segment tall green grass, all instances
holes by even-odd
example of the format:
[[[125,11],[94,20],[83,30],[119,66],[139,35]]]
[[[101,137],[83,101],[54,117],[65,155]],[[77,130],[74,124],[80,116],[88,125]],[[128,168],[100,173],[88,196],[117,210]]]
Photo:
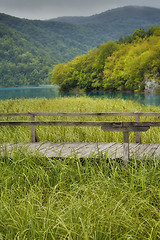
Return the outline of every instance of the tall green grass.
[[[0,203],[0,239],[7,240],[57,240],[61,239],[66,240],[115,240],[119,239],[126,240],[156,240],[160,239],[160,159],[157,158],[140,160],[134,158],[130,160],[128,168],[124,168],[121,163],[108,159],[102,158],[98,160],[93,158],[81,161],[75,157],[68,159],[58,159],[58,160],[43,158],[40,156],[26,155],[22,152],[15,152],[12,159],[7,157],[0,158],[0,190],[1,194]]]
[[[0,158],[0,240],[118,240],[156,240],[160,238],[160,159],[155,157],[151,159],[141,159],[133,158],[129,160],[128,168],[124,168],[122,164],[104,157],[97,159],[93,158],[81,160],[75,156],[68,159],[55,159],[45,158],[39,155],[27,155],[23,149],[13,153],[11,158],[7,156]],[[119,99],[92,99],[85,97],[79,98],[61,98],[50,100],[45,99],[29,100],[14,100],[0,101],[0,112],[94,112],[159,112],[160,107],[144,106],[130,101],[126,101]],[[52,141],[56,142],[65,141],[92,141],[96,142],[101,141],[122,141],[122,137],[121,133],[106,133],[98,128],[37,127],[38,136],[40,141]],[[0,141],[5,142],[11,142],[30,141],[30,129],[26,127],[22,128],[16,127],[3,127],[0,131]],[[113,120],[117,121],[126,120],[130,121],[135,119],[129,117],[125,118],[116,117],[110,118],[103,117],[75,118],[47,117],[38,119],[55,120],[81,120],[85,119],[92,120]],[[159,131],[155,128],[143,134],[142,142],[159,142]],[[21,118],[7,118],[13,120],[30,120],[26,117]],[[152,120],[157,121],[159,118],[143,118],[142,120]],[[134,141],[134,133],[129,137]],[[5,117],[0,120],[6,120]]]
[[[49,99],[43,99],[3,100],[0,101],[0,112],[45,112],[160,112],[160,107],[150,106],[145,106],[135,102],[128,100],[126,101],[122,99],[92,99],[88,97],[73,97],[69,98],[65,98]],[[104,132],[100,128],[96,127],[51,127],[38,127],[36,128],[39,140],[39,141],[44,142],[122,142],[122,133]],[[30,127],[1,127],[0,134],[0,142],[30,142]],[[134,117],[78,117],[80,118],[74,117],[37,117],[37,120],[85,120],[96,121],[94,120],[103,121],[134,121]],[[160,133],[159,128],[153,128],[142,135],[142,142],[159,142],[160,137]],[[148,117],[144,117],[140,119],[143,121],[159,121],[159,118],[154,117],[150,118]],[[30,120],[29,117],[12,117],[7,120]],[[134,133],[130,133],[130,141],[135,141],[135,137]],[[7,118],[1,118],[1,120],[6,120]]]

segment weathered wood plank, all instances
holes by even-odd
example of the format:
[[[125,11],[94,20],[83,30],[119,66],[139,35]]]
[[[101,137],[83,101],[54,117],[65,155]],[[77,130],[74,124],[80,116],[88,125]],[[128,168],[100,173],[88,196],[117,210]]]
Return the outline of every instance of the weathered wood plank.
[[[41,146],[43,146],[44,143],[39,142],[37,143],[24,143],[24,147],[25,147],[29,150],[34,151],[38,151],[39,150]],[[23,147],[23,142],[22,145]],[[22,144],[17,144],[20,145]]]
[[[147,147],[143,153],[143,155],[141,154],[140,156],[150,156],[150,157],[154,155],[159,145],[159,144],[154,143],[156,144],[154,144],[150,143],[148,147]]]
[[[87,143],[82,147],[77,149],[76,152],[77,155],[82,158],[83,156],[83,158],[89,156],[89,155],[93,155],[94,154],[95,156],[95,152],[97,148],[96,143]]]
[[[58,155],[58,156],[62,157],[60,156],[64,157],[68,157],[66,156],[71,155],[69,156],[73,155],[74,150],[74,146],[76,149],[77,145],[73,143],[64,143],[63,145],[59,146],[59,147],[56,151],[56,152]]]
[[[141,143],[141,133],[140,132],[136,132],[136,143]],[[141,115],[137,114],[135,116],[135,121],[138,122],[140,121],[140,116]]]
[[[156,127],[160,126],[160,122],[118,122],[112,121],[114,122],[104,121],[106,122],[102,121],[0,121],[0,126],[66,126],[71,127],[69,126],[89,127],[87,126],[96,127],[100,127],[105,131],[129,131],[127,132],[134,131],[147,131],[152,125],[152,127]]]
[[[123,132],[123,160],[125,165],[127,165],[129,157],[129,132],[127,131],[125,132]]]
[[[98,143],[97,153],[102,153],[103,155],[106,154],[106,151],[109,151],[107,150],[111,148],[117,143],[111,142],[109,143]]]
[[[130,154],[129,152],[130,157],[134,155],[137,155],[139,153],[140,145],[139,143],[130,143],[129,147],[130,145]]]
[[[39,153],[41,155],[52,158],[57,157],[61,157],[65,158],[67,157],[76,155],[81,158],[87,158],[93,156],[101,156],[101,153],[106,156],[110,158],[122,158],[123,156],[123,144],[121,143],[15,143],[17,144],[9,143],[1,143],[0,146],[0,155],[3,156],[7,154],[11,157],[12,157],[13,153],[19,149],[24,152],[27,153],[31,152],[35,154]],[[135,155],[140,157],[147,156],[151,156],[156,155],[160,156],[160,143],[155,144],[151,143],[138,144],[136,143],[132,143],[131,142],[129,152],[130,150],[130,156],[131,156]]]
[[[158,155],[159,157],[160,153],[160,143],[155,152],[155,155]]]
[[[31,125],[31,142],[37,142],[36,139],[36,133],[35,126]],[[31,121],[35,121],[35,116],[33,115],[30,116],[31,120]]]
[[[150,149],[150,143],[146,143],[144,144],[145,143],[141,144],[140,143],[139,147],[140,145],[139,150],[137,155],[141,157],[144,156],[148,155],[145,153],[147,153],[147,149]]]
[[[51,142],[50,145],[45,145],[47,146],[45,150],[45,148],[41,149],[40,148],[40,153],[44,155],[45,156],[54,158],[52,157],[58,157],[60,154],[60,150],[64,145],[64,143],[58,144],[54,144],[54,146]]]
[[[140,117],[145,116],[156,117],[160,117],[160,113],[158,112],[106,112],[92,112],[80,113],[76,112],[72,113],[68,112],[69,113],[65,112],[63,113],[61,112],[24,112],[20,113],[0,113],[0,117],[20,116],[28,116],[32,115],[37,116],[69,116],[73,117],[86,116],[103,116],[107,117],[114,116],[132,116],[134,117],[138,115]]]
[[[57,146],[56,144],[53,148],[48,149],[50,150],[48,151],[47,152],[47,156],[50,157],[52,156],[53,158],[53,153],[54,151],[54,156],[57,157],[65,157],[73,155],[76,155],[74,154],[78,152],[77,151],[87,145],[87,143],[62,143],[62,144]]]
[[[113,154],[115,156],[116,155],[117,147],[118,149],[120,144],[118,143],[112,143],[112,145],[105,149],[105,155],[111,158],[112,158]]]
[[[123,144],[122,143],[120,144],[116,144],[117,146],[114,153],[111,155],[111,158],[115,159],[118,158],[118,159],[123,158],[124,154]]]
[[[64,143],[53,143],[55,144],[51,143],[44,143],[39,149],[40,154],[42,154],[48,157],[50,154],[50,152],[52,157],[57,157],[59,155],[60,151],[60,150],[64,145]]]

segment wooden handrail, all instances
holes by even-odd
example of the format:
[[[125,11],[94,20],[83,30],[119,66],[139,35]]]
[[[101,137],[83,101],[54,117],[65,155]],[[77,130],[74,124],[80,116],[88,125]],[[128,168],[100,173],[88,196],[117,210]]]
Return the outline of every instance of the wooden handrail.
[[[67,112],[63,112],[65,113],[59,112],[23,112],[21,113],[0,113],[0,117],[10,117],[27,116],[34,116],[32,115],[37,116],[64,116],[69,117],[69,116],[73,117],[77,117],[81,116],[85,117],[90,116],[101,116],[108,117],[115,116],[124,117],[131,116],[135,117],[137,116],[141,117],[145,116],[154,117],[160,117],[160,112],[106,112],[89,112],[84,113],[74,112],[75,113]]]
[[[80,127],[85,126],[85,127],[89,126],[98,127],[102,127],[103,130],[109,131],[111,127],[111,131],[120,131],[127,129],[130,131],[142,131],[144,130],[139,130],[139,128],[148,127],[148,128],[153,127],[160,127],[160,122],[131,122],[113,121],[70,121],[0,121],[0,126],[78,126]]]
[[[150,127],[160,127],[160,122],[140,122],[140,117],[146,116],[153,117],[160,117],[160,112],[119,112],[97,113],[98,112],[90,113],[72,113],[46,112],[28,112],[24,113],[0,113],[0,117],[13,117],[26,116],[30,116],[30,121],[0,121],[0,126],[31,126],[31,142],[35,142],[38,141],[37,135],[36,133],[35,126],[76,126],[83,127],[81,126],[89,127],[87,126],[94,127],[101,127],[103,131],[123,132],[124,154],[123,160],[127,163],[129,156],[129,132],[136,132],[136,142],[141,143],[140,131],[141,132],[147,131]],[[122,117],[135,116],[135,122],[109,121],[38,121],[34,118],[37,116],[51,116],[60,117],[58,116],[65,117],[92,117],[90,116],[104,117],[117,116]]]

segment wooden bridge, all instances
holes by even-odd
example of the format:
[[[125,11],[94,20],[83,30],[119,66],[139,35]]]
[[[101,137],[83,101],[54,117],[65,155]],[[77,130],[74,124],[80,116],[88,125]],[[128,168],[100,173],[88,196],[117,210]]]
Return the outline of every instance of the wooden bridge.
[[[30,116],[30,121],[0,121],[0,126],[31,126],[31,143],[0,143],[0,154],[4,155],[5,150],[11,153],[18,148],[25,148],[30,151],[42,154],[48,157],[68,157],[72,155],[76,155],[80,157],[87,157],[95,155],[96,156],[106,155],[113,158],[123,158],[124,162],[127,163],[129,157],[134,154],[138,154],[140,156],[149,155],[151,156],[155,154],[160,156],[160,143],[155,144],[151,143],[141,144],[141,139],[140,132],[144,132],[153,127],[160,127],[160,121],[145,122],[140,121],[140,117],[144,116],[155,117],[160,117],[160,113],[156,113],[136,112],[130,113],[126,112],[120,113],[41,113],[29,112],[27,113],[0,113],[0,117],[7,117],[7,120],[9,117]],[[94,127],[101,127],[102,131],[115,132],[123,132],[123,143],[39,143],[35,127],[37,126],[74,126],[81,127],[85,126]],[[135,121],[131,122],[121,121],[37,121],[35,116],[74,117],[89,117],[93,116],[100,117],[110,117],[117,116],[126,117],[130,116],[135,117]],[[136,132],[136,143],[129,143],[129,132]]]

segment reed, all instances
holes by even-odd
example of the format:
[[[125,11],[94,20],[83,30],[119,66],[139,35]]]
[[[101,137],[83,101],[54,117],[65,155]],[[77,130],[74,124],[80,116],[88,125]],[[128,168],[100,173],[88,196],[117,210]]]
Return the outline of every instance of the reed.
[[[7,157],[0,158],[0,189],[1,193],[0,216],[0,239],[10,240],[12,239],[16,240],[20,239],[51,240],[65,239],[72,240],[88,240],[92,239],[97,240],[137,239],[139,240],[160,239],[160,195],[159,191],[160,185],[160,159],[157,158],[140,160],[136,158],[132,158],[129,163],[128,168],[123,168],[122,164],[110,159],[102,158],[98,160],[93,157],[82,161],[76,157],[68,159],[58,159],[58,160],[46,158],[36,155],[26,155],[23,151],[14,153],[12,159]]]
[[[101,99],[85,97],[73,97],[69,98],[65,98],[49,99],[26,99],[18,100],[20,99],[10,100],[0,100],[0,112],[68,112],[160,112],[160,106],[145,106],[133,101],[120,99],[106,99],[108,98]],[[122,133],[103,132],[101,128],[93,127],[86,128],[74,127],[37,127],[36,130],[38,135],[39,141],[44,142],[122,142]],[[0,136],[1,142],[30,142],[30,127],[1,127]],[[75,117],[37,117],[37,120],[85,120],[96,121],[94,120],[105,121],[134,121],[134,117],[86,117],[88,118],[82,117],[77,118]],[[153,128],[148,131],[142,134],[142,142],[152,142],[154,143],[159,142],[160,137],[160,133],[159,128]],[[142,117],[141,120],[144,121],[159,121],[158,117]],[[30,120],[30,118],[24,117],[13,117],[7,119],[11,120]],[[130,133],[130,141],[133,142],[135,141],[135,137],[134,133]],[[8,118],[1,118],[1,120],[5,120]]]

